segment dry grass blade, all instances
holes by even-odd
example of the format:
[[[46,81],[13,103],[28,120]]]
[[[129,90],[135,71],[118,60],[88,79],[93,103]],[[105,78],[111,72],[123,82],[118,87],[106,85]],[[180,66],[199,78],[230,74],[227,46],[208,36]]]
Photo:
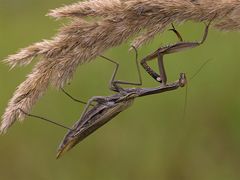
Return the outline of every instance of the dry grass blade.
[[[80,2],[51,11],[48,15],[56,18],[69,17],[71,22],[60,30],[58,34],[53,39],[40,42],[23,49],[19,53],[9,56],[5,61],[13,67],[17,65],[25,65],[31,62],[34,57],[40,56],[40,60],[36,65],[32,72],[22,84],[18,88],[10,101],[6,110],[2,117],[3,119],[0,130],[4,132],[18,119],[23,119],[25,115],[18,111],[19,107],[28,113],[37,100],[46,90],[50,83],[57,87],[63,87],[66,82],[70,80],[79,64],[89,62],[109,48],[119,45],[131,37],[140,33],[135,39],[132,44],[137,47],[150,40],[157,34],[165,30],[170,23],[180,23],[189,20],[197,22],[209,21],[216,15],[214,26],[221,30],[239,30],[240,26],[240,0],[220,0],[216,1],[210,0],[119,0],[89,0],[91,1]]]

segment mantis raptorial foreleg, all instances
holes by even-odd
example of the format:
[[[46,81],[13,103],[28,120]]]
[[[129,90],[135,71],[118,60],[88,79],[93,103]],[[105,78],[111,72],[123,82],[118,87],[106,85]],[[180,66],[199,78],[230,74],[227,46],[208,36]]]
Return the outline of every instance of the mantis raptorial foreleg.
[[[178,32],[173,25],[173,29],[172,29],[178,37],[180,41],[181,42],[176,43],[172,45],[161,47],[151,54],[147,56],[141,60],[141,64],[146,71],[151,76],[157,81],[165,85],[167,81],[167,77],[164,66],[163,61],[163,57],[165,54],[169,54],[182,51],[182,50],[187,49],[193,48],[198,46],[204,43],[206,39],[208,34],[208,30],[210,25],[210,22],[206,25],[205,30],[201,41],[197,42],[183,42],[182,39],[181,35]],[[156,73],[147,63],[149,61],[153,60],[154,58],[158,58],[158,63],[160,74]]]

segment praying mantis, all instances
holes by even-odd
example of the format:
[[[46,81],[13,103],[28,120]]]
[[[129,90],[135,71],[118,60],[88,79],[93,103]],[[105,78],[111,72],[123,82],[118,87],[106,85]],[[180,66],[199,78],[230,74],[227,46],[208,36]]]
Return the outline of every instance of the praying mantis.
[[[139,82],[136,83],[132,82],[128,82],[117,80],[115,80],[119,67],[118,63],[102,55],[99,56],[116,65],[112,77],[110,81],[110,89],[115,92],[117,92],[116,94],[109,96],[95,96],[90,99],[87,103],[77,100],[71,96],[63,90],[64,93],[74,100],[82,103],[86,104],[85,108],[79,120],[74,124],[72,128],[61,125],[60,126],[69,130],[63,139],[57,151],[57,158],[61,157],[64,153],[71,149],[80,142],[99,128],[105,124],[116,116],[123,111],[129,108],[137,97],[141,97],[175,90],[186,85],[187,79],[185,73],[180,73],[178,80],[172,83],[167,83],[167,77],[163,61],[163,57],[165,54],[169,54],[196,47],[202,44],[206,40],[210,23],[208,23],[205,28],[205,30],[201,41],[197,42],[186,42],[182,41],[182,37],[180,35],[173,26],[173,30],[178,37],[180,42],[174,44],[169,46],[161,47],[152,53],[141,60],[141,64],[145,70],[149,73],[150,76],[158,82],[160,82],[160,86],[152,88],[124,88],[119,85],[135,85],[139,86],[142,85],[142,80],[139,65],[138,58],[138,54],[137,49],[133,47],[136,55],[135,60],[138,74]],[[148,66],[147,62],[153,59],[157,57],[160,74],[158,74],[152,69]],[[29,114],[20,109],[24,114],[45,120],[53,123],[58,125],[60,125],[56,123],[41,117]]]
[[[65,136],[60,145],[57,152],[57,159],[65,152],[69,150],[89,135],[116,116],[121,112],[125,110],[131,106],[135,98],[175,90],[186,85],[187,81],[185,73],[180,73],[179,79],[175,82],[167,84],[167,77],[163,61],[163,55],[172,53],[191,48],[196,47],[203,43],[206,40],[210,23],[206,25],[204,34],[202,40],[199,42],[186,42],[180,41],[180,42],[170,46],[162,47],[157,50],[143,59],[142,58],[141,64],[148,73],[157,81],[161,83],[159,87],[153,88],[127,88],[125,89],[120,86],[120,84],[136,85],[142,85],[142,80],[137,58],[137,51],[134,47],[136,54],[136,59],[135,59],[138,72],[139,79],[139,83],[133,83],[116,80],[115,79],[118,70],[119,64],[112,60],[101,55],[101,57],[115,64],[116,66],[112,78],[110,82],[110,89],[118,93],[111,96],[95,96],[90,99],[87,104],[80,118],[68,132]],[[146,63],[146,62],[155,58],[156,56],[158,59],[158,63],[160,72],[160,76],[150,68]],[[173,28],[174,32],[178,35],[179,39],[182,39],[179,33]],[[97,104],[92,107],[89,111],[89,107],[95,102]]]

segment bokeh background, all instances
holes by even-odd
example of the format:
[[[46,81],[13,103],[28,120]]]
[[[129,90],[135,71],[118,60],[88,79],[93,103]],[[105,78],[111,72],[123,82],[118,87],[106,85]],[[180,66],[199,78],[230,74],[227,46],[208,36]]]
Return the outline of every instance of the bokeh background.
[[[240,79],[240,50],[240,32],[218,32],[211,28],[209,36],[205,44],[198,48],[171,55],[165,56],[165,60],[169,81],[175,81],[179,76],[179,72],[186,72],[190,78],[206,60],[212,59],[188,85],[186,117],[183,119],[186,88],[171,92],[137,99],[132,107],[119,115],[58,160],[55,159],[56,149],[66,131],[60,128],[33,118],[27,118],[24,123],[16,123],[5,136],[0,136],[0,180],[51,180],[55,179],[62,180],[74,179],[103,180],[151,179],[178,180],[240,180]],[[19,49],[42,39],[49,39],[65,21],[57,21],[45,16],[49,9],[55,8],[76,1],[64,0],[0,0],[0,59],[4,59],[7,55],[15,53]],[[113,65],[101,59],[97,59],[88,64],[79,67],[70,85],[66,86],[66,90],[79,99],[86,100],[95,95],[108,95],[113,93],[108,90],[108,82],[113,70]],[[34,106],[32,113],[40,115],[70,126],[78,119],[83,109],[83,105],[74,102],[57,90],[50,88],[44,97]],[[31,65],[14,69],[10,71],[7,65],[0,63],[0,114],[2,115],[8,102],[16,88],[30,71],[37,60]],[[128,51],[129,43],[108,51],[104,54],[121,63],[118,79],[133,81],[137,78],[137,75],[132,53]],[[138,50],[141,58],[162,45],[176,41],[176,37],[170,32],[165,32],[150,43]],[[204,28],[204,24],[185,23],[177,27],[186,40],[195,40],[201,38]],[[158,85],[142,70],[144,86],[151,87]],[[156,63],[152,63],[152,67],[156,67]]]

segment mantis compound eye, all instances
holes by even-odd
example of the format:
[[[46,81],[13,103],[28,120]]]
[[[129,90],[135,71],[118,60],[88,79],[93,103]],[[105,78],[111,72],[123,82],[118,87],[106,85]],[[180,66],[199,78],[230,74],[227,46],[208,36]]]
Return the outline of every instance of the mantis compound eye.
[[[180,73],[180,76],[179,81],[180,87],[184,87],[187,83],[187,81],[186,74],[184,73]]]

